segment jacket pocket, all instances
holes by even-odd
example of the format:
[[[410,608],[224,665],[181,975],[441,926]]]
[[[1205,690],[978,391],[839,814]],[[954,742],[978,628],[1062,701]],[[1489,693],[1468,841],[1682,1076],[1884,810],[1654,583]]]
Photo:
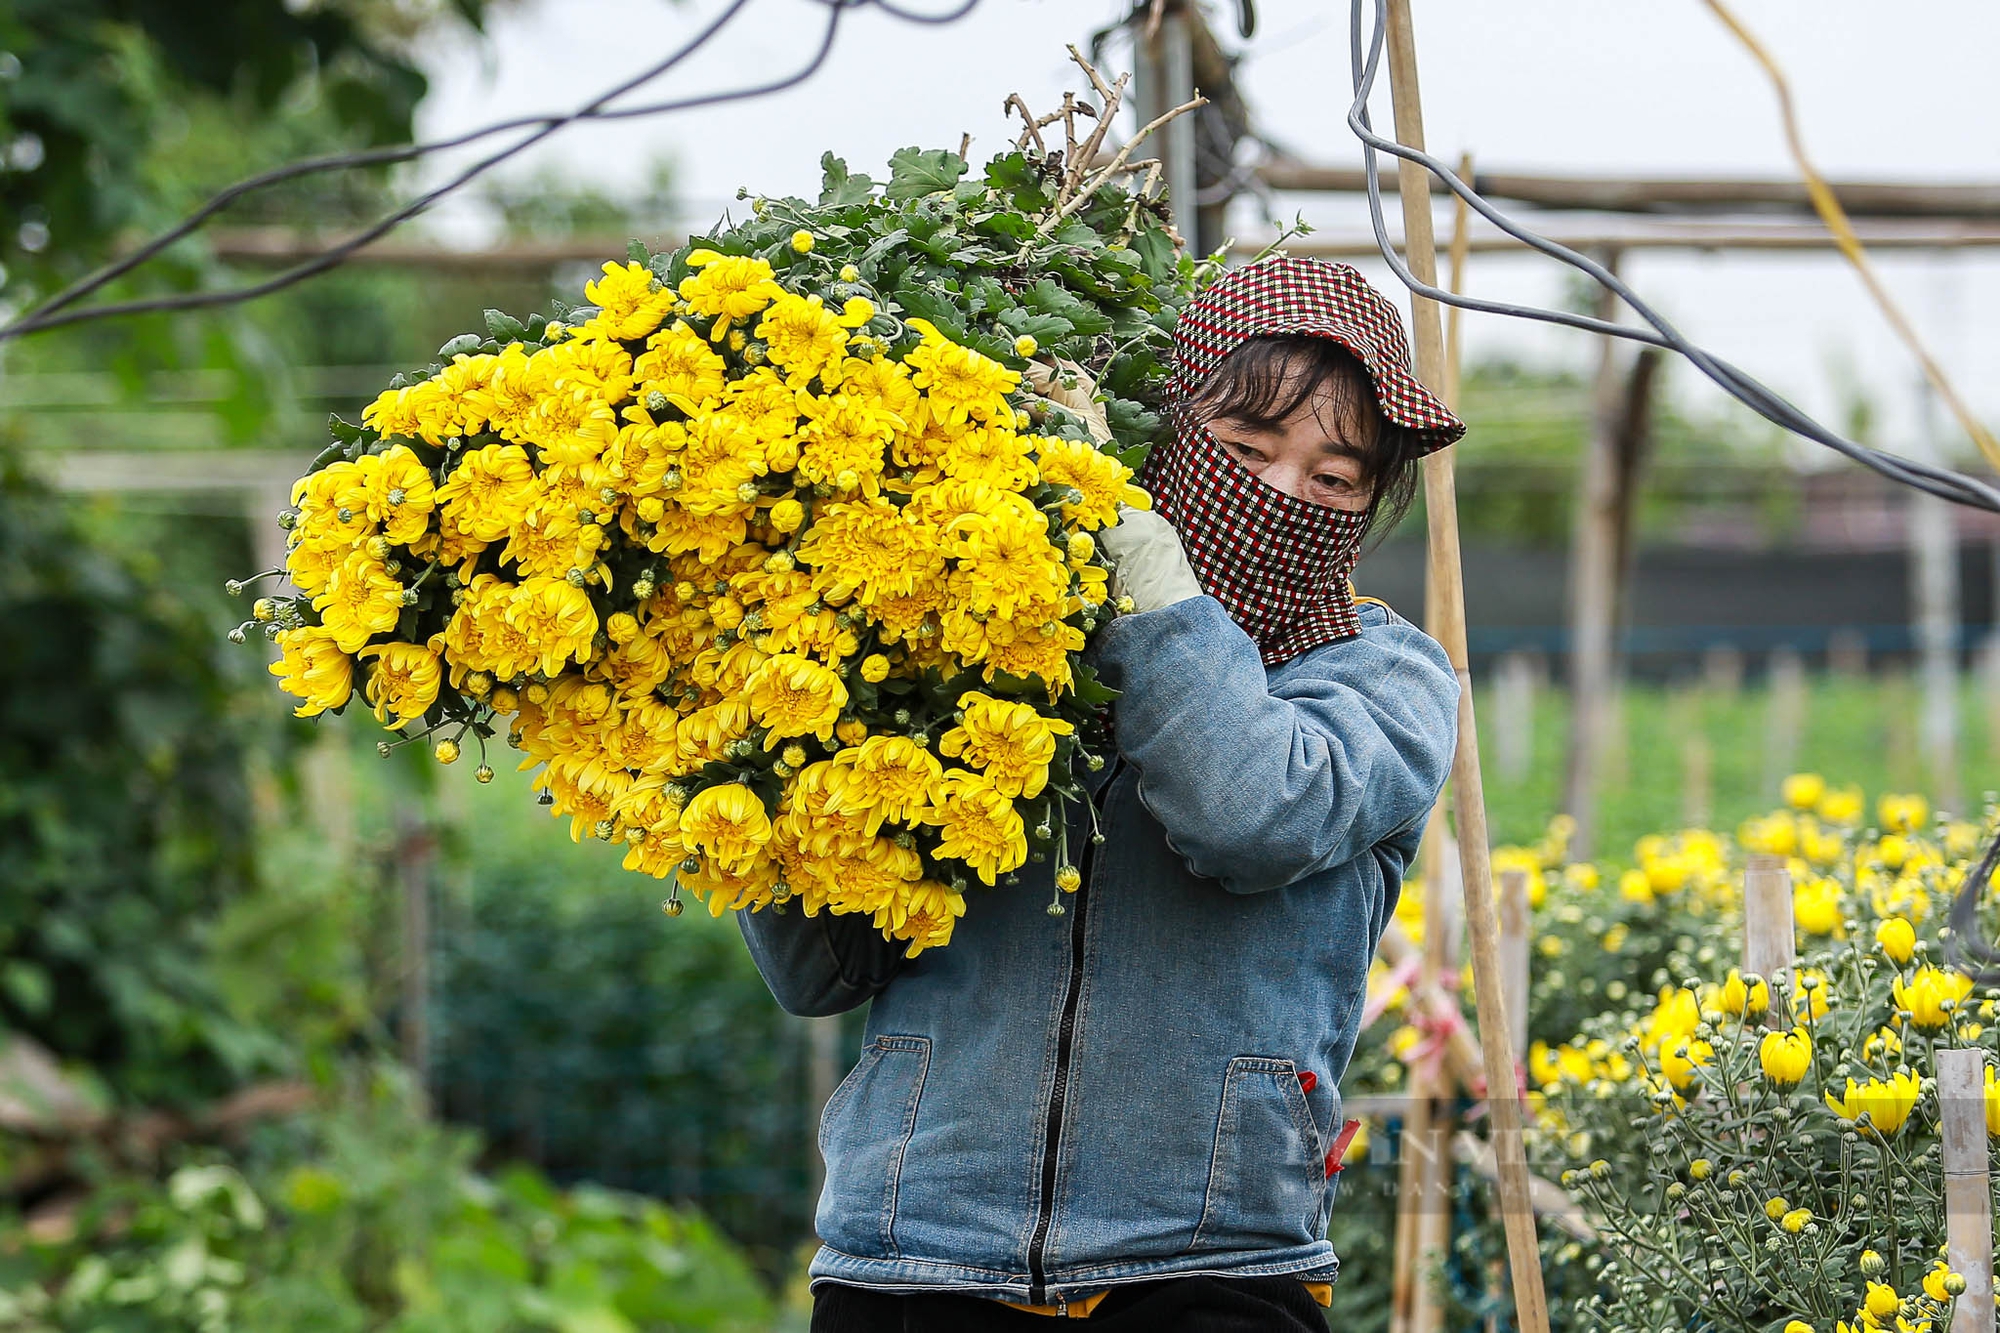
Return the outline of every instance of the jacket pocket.
[[[815,1219],[817,1234],[829,1247],[862,1257],[899,1257],[894,1228],[901,1165],[913,1131],[931,1049],[930,1038],[898,1035],[877,1037],[865,1048],[858,1063],[831,1095],[821,1116],[818,1141],[827,1172]]]
[[[1317,1238],[1326,1184],[1321,1140],[1292,1061],[1239,1055],[1230,1061],[1225,1079],[1201,1218],[1192,1240],[1192,1249],[1238,1249],[1305,1244]]]

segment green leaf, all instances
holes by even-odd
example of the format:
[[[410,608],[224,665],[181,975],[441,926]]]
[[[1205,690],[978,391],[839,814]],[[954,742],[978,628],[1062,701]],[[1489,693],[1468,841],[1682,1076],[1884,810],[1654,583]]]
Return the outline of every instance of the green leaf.
[[[999,323],[1017,335],[1026,334],[1033,337],[1045,348],[1058,340],[1072,336],[1075,327],[1069,320],[1058,315],[1036,313],[1018,308],[1004,310],[999,317]]]
[[[1016,151],[993,158],[986,166],[984,178],[987,185],[997,190],[1007,190],[1034,183],[1038,175],[1023,151]]]
[[[1074,669],[1074,693],[1078,699],[1088,705],[1099,706],[1109,703],[1119,697],[1121,692],[1103,683],[1091,667],[1078,662]]]
[[[850,174],[845,161],[829,151],[823,154],[821,161],[823,176],[819,204],[823,207],[844,207],[869,202],[876,184],[866,174]]]
[[[891,178],[884,195],[891,200],[908,200],[951,189],[967,169],[967,164],[954,153],[947,150],[923,150],[909,146],[891,155]]]
[[[1137,254],[1148,277],[1156,282],[1167,278],[1175,271],[1176,253],[1171,239],[1163,228],[1153,227],[1141,232],[1133,238],[1132,249]]]
[[[1022,213],[1010,210],[976,215],[971,219],[971,224],[975,230],[987,235],[1000,236],[1022,241],[1030,239],[1034,233],[1034,223]]]
[[[643,242],[637,239],[633,239],[628,242],[627,256],[629,262],[638,264],[642,266],[649,264],[651,257],[651,252]]]
[[[1054,280],[1045,277],[1020,293],[1021,304],[1036,313],[1059,316],[1068,321],[1077,333],[1092,337],[1112,328],[1112,320],[1101,311],[1083,301]]]
[[[328,428],[332,437],[344,445],[352,445],[360,441],[368,432],[361,426],[346,422],[336,414],[330,414],[328,420]]]
[[[440,360],[447,361],[460,354],[471,354],[477,352],[483,339],[478,333],[465,333],[451,339],[441,346],[437,354]]]
[[[491,338],[503,344],[522,340],[527,333],[527,329],[521,321],[503,311],[496,309],[488,309],[483,312],[485,325]]]
[[[967,326],[959,305],[952,295],[931,287],[914,284],[907,284],[896,289],[895,296],[907,316],[926,319],[941,332],[963,344],[969,337]]]

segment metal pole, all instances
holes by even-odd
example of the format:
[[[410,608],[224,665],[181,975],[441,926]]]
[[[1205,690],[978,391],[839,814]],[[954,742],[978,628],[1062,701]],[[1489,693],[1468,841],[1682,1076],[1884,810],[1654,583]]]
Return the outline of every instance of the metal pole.
[[[1922,699],[1919,726],[1919,749],[1940,806],[1959,808],[1956,753],[1958,652],[1960,609],[1955,506],[1940,498],[1912,490],[1908,498],[1910,570],[1914,636],[1918,652]],[[1919,383],[1920,442],[1912,454],[1929,462],[1940,458],[1935,393],[1927,379]]]

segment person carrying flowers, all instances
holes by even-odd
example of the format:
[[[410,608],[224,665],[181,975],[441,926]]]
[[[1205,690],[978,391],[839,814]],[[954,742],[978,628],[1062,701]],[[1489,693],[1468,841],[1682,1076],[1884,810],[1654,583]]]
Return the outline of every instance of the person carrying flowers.
[[[1356,1040],[1368,967],[1454,752],[1458,682],[1440,647],[1381,603],[1357,599],[1347,579],[1367,534],[1393,523],[1412,498],[1418,458],[1459,438],[1465,427],[1413,378],[1398,313],[1350,267],[1282,256],[1229,273],[1194,298],[1176,325],[1172,441],[1154,452],[1141,478],[1157,505],[1102,532],[1116,594],[1131,604],[1097,639],[1097,667],[1115,688],[1116,758],[1090,777],[1091,802],[1070,812],[1072,827],[1099,831],[1067,884],[1048,862],[1023,866],[1024,891],[990,895],[960,922],[951,947],[907,959],[862,916],[739,913],[754,959],[780,1004],[795,1014],[829,1015],[871,1002],[862,1057],[825,1106],[819,1134],[827,1174],[816,1217],[813,1330],[1046,1328],[1045,1316],[1086,1317],[1115,1330],[1317,1329],[1339,1261],[1324,1237],[1344,1143],[1339,1084]],[[1089,384],[1067,390],[1042,377],[1045,396],[1085,409]]]

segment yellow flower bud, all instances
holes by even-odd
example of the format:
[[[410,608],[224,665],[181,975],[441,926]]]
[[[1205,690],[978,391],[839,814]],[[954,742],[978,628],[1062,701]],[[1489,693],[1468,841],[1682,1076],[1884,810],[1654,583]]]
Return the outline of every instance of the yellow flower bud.
[[[795,499],[787,498],[773,505],[769,513],[769,521],[772,527],[780,533],[787,534],[794,532],[803,524],[805,515],[803,505]]]
[[[1900,1309],[1901,1299],[1893,1286],[1871,1280],[1867,1284],[1864,1306],[1865,1310],[1879,1320],[1893,1316]]]
[[[1765,1201],[1764,1210],[1768,1218],[1773,1221],[1777,1221],[1790,1210],[1789,1202],[1782,1196],[1775,1196]]]
[[[1916,940],[1914,928],[1908,919],[1896,915],[1879,922],[1875,931],[1876,942],[1886,956],[1899,965],[1908,963],[1912,956]]]
[[[1059,868],[1056,873],[1055,881],[1059,889],[1065,892],[1074,892],[1081,886],[1081,872],[1074,866],[1066,865]]]
[[[605,623],[606,636],[615,644],[624,644],[631,641],[637,634],[639,629],[636,619],[628,613],[618,612],[608,617]]]
[[[1781,789],[1783,798],[1789,806],[1802,810],[1811,810],[1817,806],[1826,793],[1827,785],[1822,775],[1811,773],[1800,773],[1788,776],[1783,782]]]
[[[1803,1320],[1793,1319],[1785,1325],[1783,1333],[1817,1333],[1812,1325]]]
[[[844,745],[857,745],[868,738],[868,730],[865,724],[857,720],[850,719],[839,723],[835,728],[835,735]]]
[[[883,654],[875,653],[869,655],[862,660],[859,670],[863,680],[872,683],[884,680],[889,673],[890,666],[889,659]]]
[[[448,739],[438,741],[434,753],[438,761],[443,764],[451,764],[459,757],[459,748],[455,741]]]
[[[839,274],[841,281],[851,283],[857,281],[860,276],[860,272],[856,266],[850,263],[843,266]]]
[[[785,746],[781,753],[781,758],[784,763],[795,769],[801,768],[805,765],[807,757],[806,753],[802,746],[795,744]]]
[[[1689,1173],[1692,1178],[1698,1181],[1706,1180],[1711,1175],[1713,1167],[1708,1158],[1696,1158],[1689,1164]]]
[[[1798,1208],[1785,1213],[1779,1220],[1781,1228],[1791,1234],[1798,1234],[1812,1221],[1813,1215],[1809,1208]]]
[[[1039,349],[1039,344],[1032,335],[1024,334],[1016,338],[1014,345],[1015,354],[1023,358],[1029,358],[1034,356]]]
[[[1793,1088],[1803,1079],[1812,1062],[1812,1042],[1804,1027],[1796,1027],[1788,1032],[1772,1032],[1765,1035],[1760,1046],[1760,1064],[1767,1079],[1778,1088]]]
[[[791,238],[791,246],[794,251],[801,254],[811,253],[815,244],[814,236],[808,231],[800,230],[795,232]]]

